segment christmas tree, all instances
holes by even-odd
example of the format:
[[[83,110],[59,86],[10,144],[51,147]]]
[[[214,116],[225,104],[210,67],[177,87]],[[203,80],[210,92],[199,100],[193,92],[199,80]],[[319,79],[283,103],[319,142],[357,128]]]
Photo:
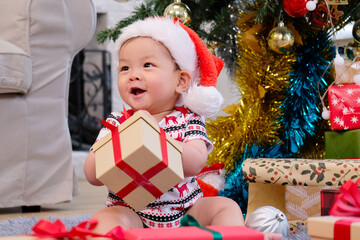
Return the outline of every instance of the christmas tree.
[[[330,129],[329,123],[321,118],[322,105],[320,97],[334,80],[333,61],[338,51],[334,42],[334,33],[349,23],[360,19],[360,2],[356,0],[321,0],[317,1],[307,0],[240,0],[236,1],[224,0],[205,0],[189,1],[175,2],[175,4],[185,4],[191,11],[191,21],[188,25],[204,40],[217,56],[221,57],[230,71],[242,97],[237,103],[223,110],[228,114],[206,122],[209,136],[213,140],[215,148],[209,157],[208,164],[222,162],[227,172],[227,188],[219,194],[230,197],[238,202],[244,212],[246,212],[247,198],[247,183],[243,181],[241,173],[242,162],[247,158],[267,157],[272,158],[297,157],[304,158],[324,158],[324,131]],[[115,39],[121,34],[121,29],[138,19],[143,19],[150,16],[161,16],[170,11],[168,7],[174,1],[166,0],[148,0],[135,9],[131,16],[121,21],[115,26],[98,34],[98,43]],[[354,38],[357,39],[359,33],[354,32]],[[181,11],[189,11],[183,5]]]

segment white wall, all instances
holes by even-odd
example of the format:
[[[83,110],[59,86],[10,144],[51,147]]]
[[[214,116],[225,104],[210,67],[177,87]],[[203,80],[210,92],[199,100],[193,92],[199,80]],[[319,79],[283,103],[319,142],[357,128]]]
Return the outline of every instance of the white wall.
[[[107,28],[115,26],[116,23],[122,19],[130,16],[135,6],[139,5],[143,1],[139,0],[126,1],[120,3],[113,0],[93,0],[98,13],[99,27],[98,25],[97,32],[98,32]],[[223,94],[225,101],[223,107],[236,102],[239,98],[239,93],[235,87],[233,86],[233,82],[228,74],[226,68],[221,73],[218,80],[218,84],[217,89]],[[112,110],[114,111],[122,109],[123,102],[118,93],[117,88],[117,78],[115,69],[112,69]],[[100,47],[106,49],[112,53],[113,43],[114,42],[110,41]]]

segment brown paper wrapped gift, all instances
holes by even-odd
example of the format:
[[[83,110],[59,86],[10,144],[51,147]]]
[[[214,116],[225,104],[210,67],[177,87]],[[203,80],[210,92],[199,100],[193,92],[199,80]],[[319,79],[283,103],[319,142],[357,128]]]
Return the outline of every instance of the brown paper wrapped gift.
[[[354,79],[353,79],[355,75],[360,74],[360,64],[356,62],[355,63],[351,62],[346,62],[342,65],[339,65],[335,64],[336,77],[336,81],[335,84],[345,84],[354,83]]]
[[[184,179],[181,157],[182,150],[180,145],[173,138],[166,136],[163,130],[143,111],[137,111],[136,113],[121,124],[116,129],[112,128],[112,133],[107,135],[92,146],[95,153],[96,171],[96,177],[105,185],[136,210],[141,209]],[[167,166],[164,162],[168,161]]]
[[[319,160],[313,159],[280,159],[259,158],[255,159],[246,159],[243,164],[242,173],[245,180],[250,182],[249,186],[248,215],[257,208],[263,206],[270,205],[279,209],[285,213],[289,221],[304,220],[308,217],[321,216],[321,202],[320,193],[321,189],[333,188],[342,185],[352,177],[358,174],[358,170],[360,163],[360,159],[348,159],[344,160],[336,159],[323,159]]]
[[[341,239],[360,240],[360,218],[348,217],[321,216],[323,217],[312,217],[308,219],[308,235],[310,235],[312,240],[327,240],[334,239],[334,235],[337,234],[342,237],[337,239]],[[342,227],[337,228],[336,225],[341,223]],[[347,238],[348,235],[351,238]]]

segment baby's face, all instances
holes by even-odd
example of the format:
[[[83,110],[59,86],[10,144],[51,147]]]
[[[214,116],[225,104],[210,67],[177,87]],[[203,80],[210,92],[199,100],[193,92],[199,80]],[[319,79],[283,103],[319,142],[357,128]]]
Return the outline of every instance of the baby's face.
[[[134,110],[146,110],[152,114],[156,114],[173,109],[180,94],[175,90],[178,84],[180,71],[174,61],[168,49],[161,43],[147,37],[138,37],[129,40],[122,46],[119,53],[118,86],[120,95],[125,102]]]

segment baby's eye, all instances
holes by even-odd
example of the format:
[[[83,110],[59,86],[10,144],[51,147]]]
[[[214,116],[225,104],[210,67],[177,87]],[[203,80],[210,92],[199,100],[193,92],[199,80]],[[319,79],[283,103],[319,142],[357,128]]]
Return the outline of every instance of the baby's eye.
[[[129,69],[129,67],[127,66],[122,66],[120,70],[121,71],[128,71]]]
[[[155,66],[151,63],[145,63],[144,66],[146,68]]]

